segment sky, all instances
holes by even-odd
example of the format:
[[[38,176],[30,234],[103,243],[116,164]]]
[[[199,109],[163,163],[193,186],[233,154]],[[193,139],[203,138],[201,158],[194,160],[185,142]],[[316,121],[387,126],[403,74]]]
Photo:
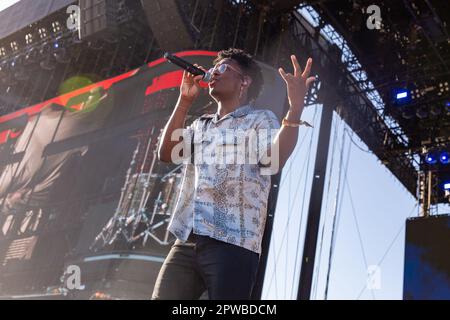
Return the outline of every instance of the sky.
[[[334,115],[322,212],[322,219],[319,231],[318,252],[316,256],[316,274],[312,294],[312,299],[324,299],[330,250],[333,213],[337,211],[333,257],[330,266],[330,276],[327,299],[402,299],[403,287],[404,226],[407,216],[417,216],[418,212],[415,199],[377,159],[354,134],[350,142],[351,131],[339,117]],[[321,106],[311,106],[304,110],[302,118],[313,123],[314,129],[302,127],[300,131],[297,146],[283,171],[276,211],[273,233],[263,293],[263,299],[296,299],[299,282],[299,276],[310,191],[320,124]],[[372,290],[367,290],[368,272],[370,266],[377,266],[380,284]],[[339,195],[336,205],[336,196],[339,190]]]
[[[16,3],[20,1],[21,0],[0,0],[0,11],[1,11]]]

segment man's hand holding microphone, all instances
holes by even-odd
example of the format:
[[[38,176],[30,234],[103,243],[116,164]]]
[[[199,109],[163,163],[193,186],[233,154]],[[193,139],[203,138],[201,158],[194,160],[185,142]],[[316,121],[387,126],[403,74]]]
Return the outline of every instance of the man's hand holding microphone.
[[[210,82],[211,75],[206,69],[200,66],[191,64],[188,62],[180,58],[167,53],[164,56],[167,60],[175,64],[184,69],[182,80],[180,87],[180,94],[177,103],[169,120],[163,131],[160,141],[158,152],[159,159],[164,162],[173,162],[171,156],[173,147],[180,142],[178,141],[172,141],[171,137],[173,132],[178,129],[184,129],[186,116],[189,110],[203,89],[200,84],[200,81]]]

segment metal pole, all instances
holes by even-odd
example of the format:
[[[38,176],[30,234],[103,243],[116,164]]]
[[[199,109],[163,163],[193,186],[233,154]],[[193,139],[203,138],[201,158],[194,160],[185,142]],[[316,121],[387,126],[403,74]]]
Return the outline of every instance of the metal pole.
[[[309,300],[311,292],[317,243],[322,204],[326,170],[332,123],[333,108],[327,103],[323,105],[321,119],[320,130],[315,165],[309,205],[305,239],[300,277],[299,288],[297,296],[297,300]]]
[[[427,217],[430,215],[431,202],[432,188],[432,174],[433,174],[431,170],[429,170],[428,173],[427,192],[426,206],[426,210],[424,212],[424,216]]]
[[[281,179],[281,173],[272,176],[271,189],[268,200],[268,205],[267,216],[264,234],[262,241],[261,248],[261,252],[258,270],[255,285],[254,285],[251,297],[252,300],[261,300],[262,292],[265,276],[270,244],[271,239],[274,220],[274,216],[275,212],[278,195],[280,179]]]

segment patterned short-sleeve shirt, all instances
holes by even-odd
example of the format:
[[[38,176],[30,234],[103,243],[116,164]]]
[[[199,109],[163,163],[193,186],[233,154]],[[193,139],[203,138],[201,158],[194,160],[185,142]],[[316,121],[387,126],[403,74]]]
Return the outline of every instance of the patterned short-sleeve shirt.
[[[169,225],[168,230],[182,241],[186,241],[191,231],[195,234],[208,236],[221,241],[242,247],[257,253],[261,253],[261,243],[266,220],[268,196],[270,189],[271,175],[262,174],[259,154],[257,163],[246,162],[242,163],[236,161],[228,163],[220,164],[194,160],[184,167],[181,190]],[[198,155],[198,150],[201,145],[203,154],[210,154],[214,156],[218,146],[235,145],[241,134],[229,135],[222,132],[247,132],[251,129],[265,131],[264,139],[258,139],[256,144],[259,152],[268,148],[280,126],[278,119],[273,112],[267,109],[256,109],[248,104],[219,119],[218,114],[210,115],[204,115],[194,121],[190,127],[193,131],[194,157]],[[207,135],[211,132],[220,132],[220,134]]]

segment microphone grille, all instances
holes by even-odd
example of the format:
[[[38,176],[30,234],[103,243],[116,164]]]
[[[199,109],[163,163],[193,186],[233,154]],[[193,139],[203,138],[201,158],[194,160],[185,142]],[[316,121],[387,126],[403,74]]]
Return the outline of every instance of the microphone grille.
[[[212,77],[212,74],[210,72],[206,72],[205,75],[204,75],[202,80],[205,82],[210,82]]]

